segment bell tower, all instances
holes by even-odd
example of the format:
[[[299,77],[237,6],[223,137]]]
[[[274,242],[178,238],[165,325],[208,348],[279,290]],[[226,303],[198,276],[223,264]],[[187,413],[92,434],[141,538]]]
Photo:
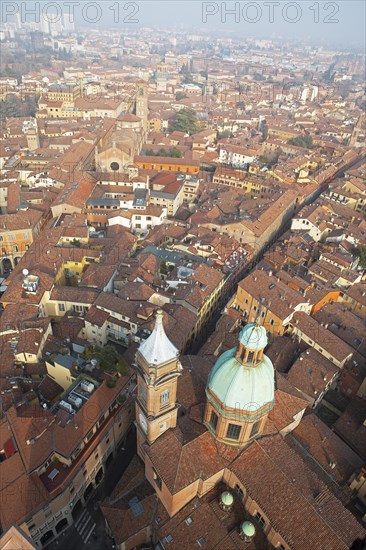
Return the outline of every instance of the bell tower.
[[[147,82],[143,81],[138,81],[136,89],[136,114],[142,121],[143,129],[146,134],[147,131],[148,109],[148,86]]]
[[[176,426],[178,406],[176,402],[177,384],[178,377],[182,368],[178,358],[179,352],[166,335],[163,324],[163,311],[159,308],[156,313],[156,320],[154,329],[150,336],[141,344],[136,354],[137,374],[136,422],[137,430],[137,450],[140,457],[144,460],[145,453],[143,447],[144,442],[151,444],[165,431]]]

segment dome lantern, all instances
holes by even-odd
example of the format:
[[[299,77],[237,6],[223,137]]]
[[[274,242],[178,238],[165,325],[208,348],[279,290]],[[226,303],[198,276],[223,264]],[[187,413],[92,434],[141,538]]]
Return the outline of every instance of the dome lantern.
[[[251,363],[255,364],[262,359],[264,350],[268,343],[267,334],[265,328],[261,326],[256,322],[246,325],[241,332],[239,338],[239,344],[236,356],[244,363]]]
[[[220,499],[219,504],[220,508],[225,511],[230,511],[232,507],[234,500],[233,495],[229,491],[225,491],[220,495]]]
[[[256,531],[255,527],[252,522],[248,521],[243,521],[240,527],[240,534],[239,532],[240,537],[244,542],[249,543],[251,542],[255,535]]]

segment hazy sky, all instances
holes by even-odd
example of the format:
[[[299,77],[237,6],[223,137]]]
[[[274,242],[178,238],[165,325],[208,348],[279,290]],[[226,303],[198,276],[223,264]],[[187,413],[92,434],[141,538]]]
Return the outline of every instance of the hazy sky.
[[[265,0],[230,2],[191,0],[147,0],[128,2],[103,0],[98,2],[102,17],[98,25],[104,26],[118,21],[121,26],[135,27],[157,25],[173,28],[182,27],[194,30],[216,30],[225,32],[234,32],[238,35],[264,37],[282,36],[286,38],[307,37],[323,44],[352,45],[365,46],[365,22],[366,16],[365,7],[366,3],[362,0],[320,1],[299,0],[294,2],[285,0],[269,1]],[[91,6],[83,12],[87,19],[93,19],[97,11]],[[83,15],[80,7],[78,20]]]
[[[55,10],[62,14],[74,11],[77,26],[86,25],[96,28],[118,28],[128,27],[132,29],[142,26],[155,26],[185,29],[186,32],[199,30],[215,33],[233,33],[237,36],[267,38],[276,37],[309,39],[322,45],[365,48],[365,38],[366,2],[362,0],[299,0],[295,1],[285,0],[204,1],[200,0],[100,0],[93,1],[83,0],[76,1],[66,0],[36,2],[31,0],[21,1],[2,0],[1,20],[3,21],[14,10],[19,10],[24,21],[32,21],[32,16],[29,12],[47,4],[48,16]]]

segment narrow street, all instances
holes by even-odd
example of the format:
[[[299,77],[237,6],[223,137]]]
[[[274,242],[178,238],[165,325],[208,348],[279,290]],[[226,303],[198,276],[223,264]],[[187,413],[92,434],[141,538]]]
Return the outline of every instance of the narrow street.
[[[103,481],[89,500],[86,507],[82,511],[75,523],[61,534],[58,539],[50,543],[46,548],[49,550],[70,550],[86,548],[92,550],[110,550],[114,549],[113,542],[106,533],[104,519],[100,509],[100,504],[113,490],[116,486],[121,476],[133,457],[136,451],[136,437],[134,427],[130,432],[127,438],[126,446],[119,449],[115,458],[107,471]]]

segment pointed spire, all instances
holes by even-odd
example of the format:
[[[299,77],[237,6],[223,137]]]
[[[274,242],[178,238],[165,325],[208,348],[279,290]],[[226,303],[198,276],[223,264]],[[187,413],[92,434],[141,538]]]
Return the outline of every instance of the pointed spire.
[[[154,365],[162,364],[178,357],[178,350],[171,341],[170,341],[165,332],[163,322],[163,311],[159,308],[156,313],[156,320],[154,329],[150,336],[141,344],[138,350],[141,355],[143,356],[147,363]]]

